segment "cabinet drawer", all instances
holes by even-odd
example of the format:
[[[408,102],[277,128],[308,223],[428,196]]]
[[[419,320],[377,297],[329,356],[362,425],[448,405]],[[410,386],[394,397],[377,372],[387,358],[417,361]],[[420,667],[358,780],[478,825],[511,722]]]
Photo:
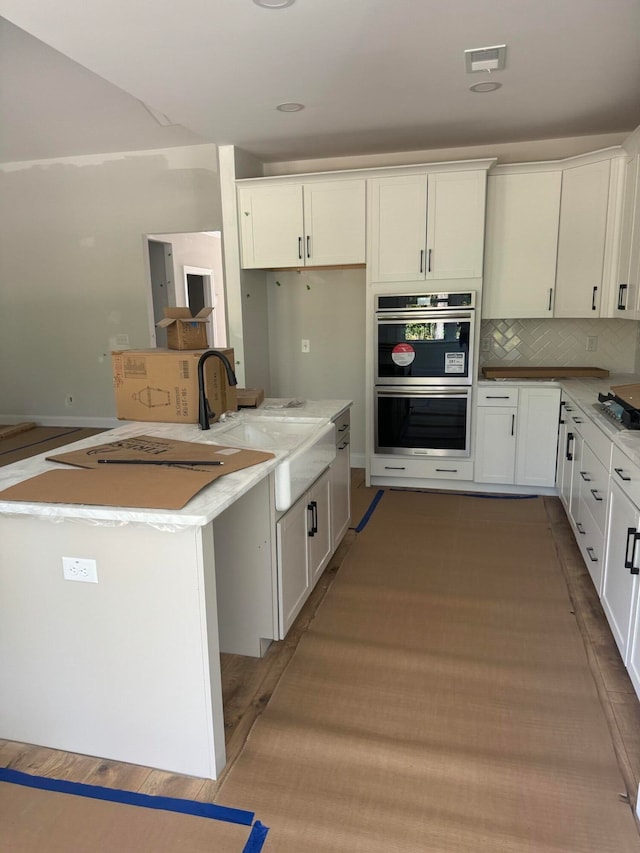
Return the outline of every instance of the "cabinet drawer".
[[[504,387],[490,388],[479,386],[477,392],[477,406],[517,406],[518,400],[518,388],[514,387]]]
[[[371,465],[371,476],[418,478],[423,479],[468,480],[473,480],[473,462],[468,459],[439,459],[412,459],[400,456],[392,457],[377,456],[372,458]]]
[[[585,415],[580,410],[576,411],[571,411],[567,407],[565,417],[569,430],[580,433],[595,455],[604,466],[607,471],[610,470],[612,446],[611,439],[606,435]]]
[[[348,409],[333,420],[336,431],[336,443],[341,444],[346,436],[347,437],[350,430],[350,409]]]
[[[581,459],[577,460],[579,464],[580,488],[580,498],[589,511],[600,530],[604,535],[606,524],[606,517],[608,490],[608,471],[597,458],[588,444],[584,440]]]
[[[601,594],[604,561],[605,541],[604,533],[594,519],[585,501],[581,501],[578,511],[579,521],[576,522],[577,534],[576,540],[598,595]]]
[[[614,446],[612,455],[611,478],[622,490],[636,506],[640,507],[640,467],[626,456],[618,447]]]

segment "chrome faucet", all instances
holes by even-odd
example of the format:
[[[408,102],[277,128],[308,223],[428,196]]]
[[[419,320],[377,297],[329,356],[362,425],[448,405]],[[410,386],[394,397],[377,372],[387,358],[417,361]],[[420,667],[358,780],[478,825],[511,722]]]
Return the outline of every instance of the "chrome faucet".
[[[211,357],[218,357],[224,364],[229,385],[233,386],[237,385],[237,379],[230,363],[226,356],[222,353],[216,350],[208,350],[203,353],[199,359],[197,367],[199,402],[199,423],[200,429],[205,430],[211,429],[209,419],[214,417],[215,413],[211,410],[205,393],[204,372],[204,363]]]

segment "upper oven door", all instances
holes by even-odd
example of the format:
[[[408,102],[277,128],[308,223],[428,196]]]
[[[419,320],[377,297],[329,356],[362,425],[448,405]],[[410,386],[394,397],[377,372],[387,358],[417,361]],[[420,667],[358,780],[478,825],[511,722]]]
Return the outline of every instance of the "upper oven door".
[[[376,318],[375,360],[376,368],[375,384],[394,385],[469,385],[473,380],[474,324],[474,310],[456,311],[377,313]]]

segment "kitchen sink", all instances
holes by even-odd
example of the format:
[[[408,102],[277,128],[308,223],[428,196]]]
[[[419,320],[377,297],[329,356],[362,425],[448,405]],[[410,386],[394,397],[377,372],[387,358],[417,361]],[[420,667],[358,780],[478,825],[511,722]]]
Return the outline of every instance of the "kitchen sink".
[[[335,457],[335,426],[325,418],[284,417],[264,417],[247,415],[238,420],[234,420],[228,425],[219,425],[211,436],[215,441],[229,445],[275,452],[280,451],[288,452],[287,457],[280,462],[275,470],[275,506],[278,511],[287,510],[332,462]]]

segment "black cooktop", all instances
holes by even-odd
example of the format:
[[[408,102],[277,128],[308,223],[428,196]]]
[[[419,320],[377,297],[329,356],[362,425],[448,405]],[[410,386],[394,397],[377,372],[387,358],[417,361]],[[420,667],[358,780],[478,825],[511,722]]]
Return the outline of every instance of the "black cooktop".
[[[640,429],[640,411],[626,402],[616,395],[609,392],[606,394],[599,393],[598,398],[599,404],[598,408],[605,414],[618,424],[627,429],[636,430]]]

